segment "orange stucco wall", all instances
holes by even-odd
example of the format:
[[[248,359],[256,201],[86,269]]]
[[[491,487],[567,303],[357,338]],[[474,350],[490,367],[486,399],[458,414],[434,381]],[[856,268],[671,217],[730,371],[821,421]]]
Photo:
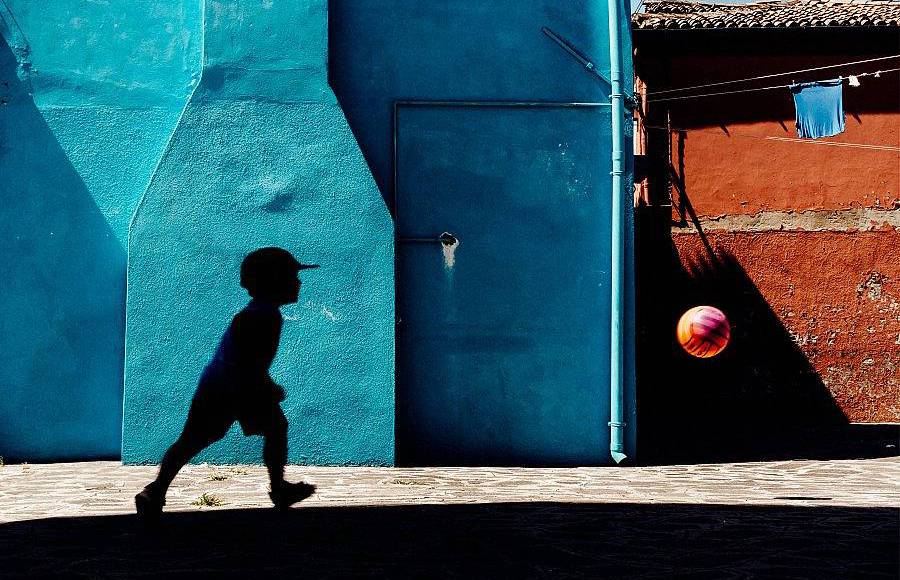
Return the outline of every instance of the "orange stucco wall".
[[[661,243],[656,259],[647,251],[644,258],[671,264],[672,291],[644,292],[647,301],[666,299],[674,317],[692,304],[711,303],[730,308],[729,317],[736,326],[731,352],[707,365],[682,360],[676,345],[669,355],[677,369],[682,366],[713,386],[721,376],[741,383],[728,400],[737,401],[763,390],[773,405],[759,404],[762,421],[780,396],[802,384],[807,393],[819,393],[849,422],[900,422],[900,81],[896,72],[862,78],[860,88],[843,86],[846,132],[827,139],[799,140],[795,132],[793,96],[786,88],[702,98],[665,101],[656,91],[896,54],[900,31],[810,30],[636,33],[636,71],[648,89],[645,103],[650,205],[672,201],[671,247]],[[896,60],[700,90],[694,93],[723,91],[835,77],[899,66]],[[790,414],[801,420],[802,402]]]
[[[701,127],[673,135],[673,163],[677,168],[681,159],[686,189],[699,216],[718,216],[732,214],[750,214],[762,211],[833,210],[857,207],[891,208],[900,205],[900,163],[898,150],[863,148],[856,144],[900,147],[900,114],[870,113],[847,115],[845,133],[825,141],[797,140],[792,119],[784,119],[784,125],[773,121],[731,124],[720,127]],[[679,153],[678,141],[682,139],[684,145]],[[790,100],[790,94],[781,97]]]
[[[788,88],[679,101],[649,102],[650,111],[661,108],[672,118],[671,153],[673,166],[680,175],[697,214],[703,216],[756,213],[761,211],[832,210],[859,207],[891,208],[900,206],[900,84],[897,73],[885,73],[878,78],[863,77],[859,88],[843,86],[846,132],[830,138],[815,140],[797,139],[792,96]],[[861,60],[879,55],[864,54],[842,57],[776,57],[748,59],[739,55],[674,57],[671,61],[670,77],[680,79],[676,86],[690,86],[716,73],[723,78],[734,78],[741,71],[765,72],[807,68],[835,62]],[[879,69],[888,65],[879,63],[819,72],[818,76]],[[788,83],[789,76],[735,86],[734,89]],[[696,91],[701,93],[732,89],[727,86]]]

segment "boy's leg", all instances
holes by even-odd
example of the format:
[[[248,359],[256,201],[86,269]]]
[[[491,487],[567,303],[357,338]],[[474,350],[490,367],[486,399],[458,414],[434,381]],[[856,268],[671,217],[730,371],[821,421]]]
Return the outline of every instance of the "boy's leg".
[[[287,441],[288,423],[280,406],[276,406],[272,413],[272,417],[264,432],[263,459],[269,474],[271,489],[275,492],[284,485],[284,473],[287,460]]]
[[[166,452],[161,462],[156,479],[145,487],[135,498],[139,516],[152,516],[160,511],[165,502],[165,496],[170,485],[181,468],[206,447],[224,437],[231,422],[214,408],[206,408],[195,401],[191,406],[182,433]]]
[[[280,407],[276,404],[271,418],[263,432],[264,439],[263,458],[269,474],[271,489],[270,497],[276,508],[283,509],[312,495],[315,490],[315,486],[303,482],[295,483],[287,483],[284,479],[285,466],[287,462],[287,437],[288,423]]]
[[[194,457],[201,451],[224,436],[224,432],[220,435],[193,429],[186,424],[185,428],[179,437],[166,452],[161,462],[157,477],[151,485],[164,496],[178,472]]]

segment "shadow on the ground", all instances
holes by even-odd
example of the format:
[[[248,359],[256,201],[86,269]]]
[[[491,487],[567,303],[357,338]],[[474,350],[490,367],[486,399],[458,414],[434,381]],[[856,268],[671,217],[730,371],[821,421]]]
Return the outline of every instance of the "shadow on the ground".
[[[894,576],[898,568],[898,510],[889,508],[536,503],[358,507],[303,507],[282,515],[271,510],[224,510],[166,514],[157,531],[144,530],[132,515],[46,519],[0,525],[0,567],[5,577],[54,575],[72,577],[193,576],[197,574],[234,577],[263,576],[305,577],[528,578],[612,577],[668,578],[685,574],[705,578],[758,576],[832,578]]]
[[[698,429],[691,429],[692,437],[683,434],[673,438],[664,445],[648,446],[638,458],[638,464],[654,465],[791,460],[821,460],[866,459],[897,457],[900,444],[900,424],[854,424],[838,426],[809,426],[766,428],[766,420],[761,420],[759,429],[755,431],[746,428],[728,433],[720,431],[711,431],[705,435]]]
[[[806,459],[811,460],[866,459],[896,457],[900,443],[900,424],[851,424],[842,426],[785,428],[769,433],[755,433],[733,441],[729,449],[720,449],[707,455],[712,462],[720,461],[753,460],[762,461]]]

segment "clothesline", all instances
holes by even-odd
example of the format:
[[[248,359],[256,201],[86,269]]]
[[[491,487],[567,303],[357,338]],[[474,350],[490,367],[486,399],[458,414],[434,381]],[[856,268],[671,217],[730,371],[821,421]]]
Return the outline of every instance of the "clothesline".
[[[900,147],[885,145],[862,143],[827,141],[776,136],[767,136],[749,135],[734,133],[728,133],[729,137],[754,139],[784,142],[809,144],[829,146],[858,148],[862,149],[900,152]],[[644,129],[671,131],[679,132],[686,131],[720,135],[718,131],[714,131],[660,126],[644,125]]]
[[[772,85],[770,86],[719,92],[660,98],[662,99],[647,99],[647,103],[651,103],[699,98],[761,91],[790,88],[792,84],[783,84],[781,85]],[[888,69],[843,76],[839,78],[844,79],[848,79],[851,75],[859,78],[869,76],[876,76],[887,73],[900,71],[900,67],[896,68]]]
[[[758,76],[704,84],[658,91],[653,91],[648,93],[649,96],[673,93],[726,85],[785,76],[836,68],[900,58],[900,54],[875,58],[816,67]]]

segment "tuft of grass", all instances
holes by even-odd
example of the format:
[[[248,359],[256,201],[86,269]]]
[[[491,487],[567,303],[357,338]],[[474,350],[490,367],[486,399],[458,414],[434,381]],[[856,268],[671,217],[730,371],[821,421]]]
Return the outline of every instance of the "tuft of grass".
[[[413,479],[409,479],[397,478],[389,482],[390,483],[398,485],[408,485],[413,486],[417,485],[421,486],[425,485],[429,485],[429,483],[424,481],[420,481]]]
[[[224,481],[228,479],[229,479],[229,475],[224,473],[218,472],[220,473],[215,473],[211,475],[209,479],[212,481]]]
[[[224,504],[224,502],[216,496],[212,494],[204,493],[191,504],[201,507],[215,507],[220,506]]]
[[[230,469],[231,473],[235,475],[248,475],[249,471],[246,469],[238,467],[234,467]]]
[[[5,464],[3,456],[0,456],[0,467],[6,466],[5,465]]]

